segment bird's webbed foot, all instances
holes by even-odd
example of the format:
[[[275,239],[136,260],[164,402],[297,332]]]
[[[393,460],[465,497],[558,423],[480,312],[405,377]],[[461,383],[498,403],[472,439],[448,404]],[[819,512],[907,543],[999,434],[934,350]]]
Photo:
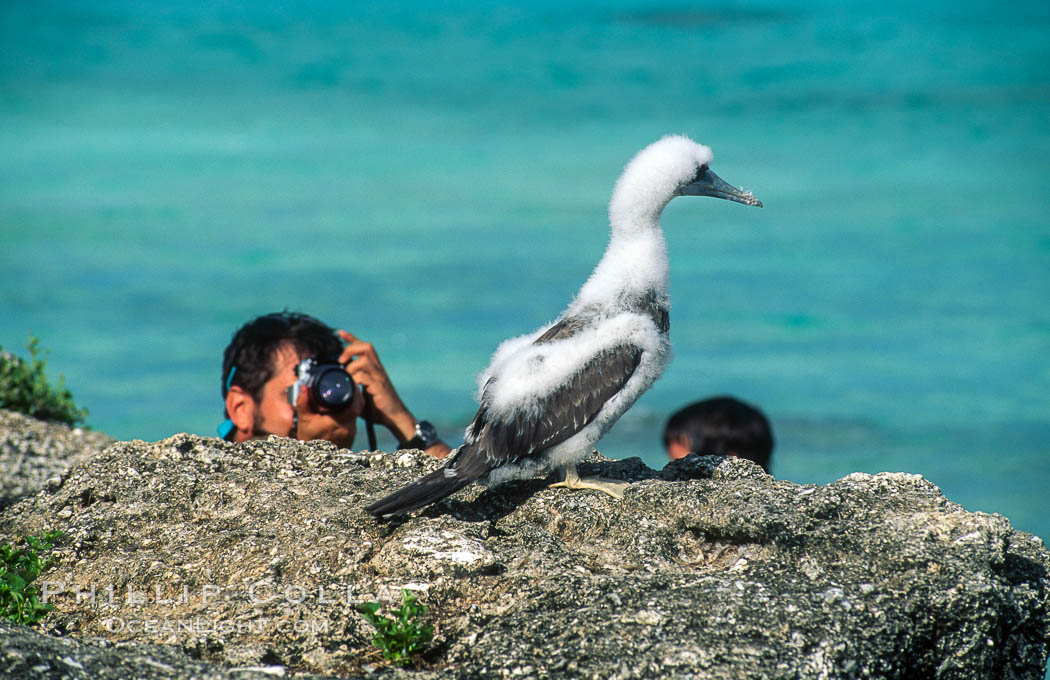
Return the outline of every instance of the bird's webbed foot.
[[[570,489],[589,489],[601,491],[617,499],[622,499],[624,489],[630,484],[627,482],[612,480],[598,477],[584,478],[579,477],[575,463],[567,463],[565,467],[565,476],[563,481],[551,484],[550,487],[564,487]]]

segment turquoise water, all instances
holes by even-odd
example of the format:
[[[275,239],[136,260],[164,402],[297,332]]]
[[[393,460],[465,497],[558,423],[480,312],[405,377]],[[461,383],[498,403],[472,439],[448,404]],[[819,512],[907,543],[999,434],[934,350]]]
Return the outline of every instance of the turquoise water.
[[[285,308],[307,311],[374,342],[408,405],[454,439],[473,413],[473,379],[500,340],[546,323],[563,308],[604,250],[605,207],[614,179],[633,152],[667,132],[683,132],[713,147],[718,174],[757,193],[765,210],[702,199],[672,202],[663,220],[672,252],[672,334],[677,354],[666,375],[605,439],[603,452],[662,465],[659,428],[670,411],[700,396],[728,392],[763,406],[777,430],[776,476],[823,484],[857,470],[921,472],[967,509],[1006,514],[1020,528],[1050,537],[1046,498],[1050,483],[1050,12],[1046,3],[854,3],[772,0],[757,10],[743,3],[546,2],[520,7],[487,3],[275,3],[5,2],[0,13],[0,346],[19,349],[31,331],[51,350],[50,366],[91,411],[90,425],[120,438],[158,439],[182,430],[210,435],[220,419],[220,353],[237,325],[257,314]]]

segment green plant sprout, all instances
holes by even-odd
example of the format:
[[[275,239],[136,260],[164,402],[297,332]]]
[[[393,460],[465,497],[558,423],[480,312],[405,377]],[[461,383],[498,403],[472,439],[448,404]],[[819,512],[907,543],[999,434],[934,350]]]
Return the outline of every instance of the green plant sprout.
[[[426,607],[418,603],[417,598],[406,589],[402,589],[402,604],[399,609],[391,611],[395,618],[379,615],[380,603],[370,602],[359,604],[357,608],[364,618],[375,628],[376,632],[372,639],[372,643],[382,650],[384,658],[403,666],[411,664],[411,656],[423,650],[433,640],[433,627],[420,624],[419,619],[428,611]]]
[[[37,589],[31,584],[51,563],[53,557],[42,557],[41,554],[52,550],[55,542],[63,536],[61,531],[56,530],[43,533],[39,536],[24,536],[22,540],[26,547],[18,549],[7,543],[0,543],[0,615],[14,622],[30,626],[40,621],[46,614],[54,609],[53,605],[39,602]]]
[[[69,390],[64,387],[64,377],[60,376],[56,386],[51,386],[48,382],[45,373],[47,352],[40,348],[38,338],[31,335],[25,346],[29,351],[31,360],[26,360],[5,351],[0,346],[0,408],[16,411],[41,420],[62,422],[71,425],[83,423],[88,413],[87,409],[77,407]]]

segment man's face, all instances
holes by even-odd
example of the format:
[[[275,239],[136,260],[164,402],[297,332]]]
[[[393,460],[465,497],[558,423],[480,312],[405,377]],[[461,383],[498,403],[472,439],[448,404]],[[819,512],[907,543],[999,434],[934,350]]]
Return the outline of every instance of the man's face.
[[[287,389],[296,381],[295,368],[300,361],[299,354],[292,345],[284,344],[276,350],[273,358],[274,368],[273,377],[264,384],[260,400],[257,405],[255,421],[256,435],[273,434],[286,437],[291,434],[294,422],[294,409],[287,401]]]
[[[689,437],[683,434],[679,434],[670,440],[667,446],[667,454],[671,460],[683,458],[691,453],[692,449],[692,445]]]
[[[257,405],[254,429],[257,435],[273,434],[286,437],[291,435],[294,422],[295,410],[288,400],[287,391],[297,379],[295,370],[300,361],[308,357],[299,354],[291,344],[285,344],[278,348],[273,356],[274,368],[273,377],[263,385],[261,400]],[[347,408],[333,414],[317,413],[310,401],[306,390],[301,390],[299,398],[299,434],[304,438],[322,438],[335,441],[342,440],[352,443],[356,430],[356,418],[360,416],[364,406],[361,390],[356,388],[352,403]]]

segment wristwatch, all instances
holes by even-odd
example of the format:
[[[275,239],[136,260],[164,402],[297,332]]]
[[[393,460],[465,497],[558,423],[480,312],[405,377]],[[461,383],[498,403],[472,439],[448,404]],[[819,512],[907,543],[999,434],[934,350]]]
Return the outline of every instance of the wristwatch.
[[[416,449],[425,450],[440,441],[435,427],[427,420],[417,421],[415,428],[415,436],[405,442],[401,447],[403,449]]]

